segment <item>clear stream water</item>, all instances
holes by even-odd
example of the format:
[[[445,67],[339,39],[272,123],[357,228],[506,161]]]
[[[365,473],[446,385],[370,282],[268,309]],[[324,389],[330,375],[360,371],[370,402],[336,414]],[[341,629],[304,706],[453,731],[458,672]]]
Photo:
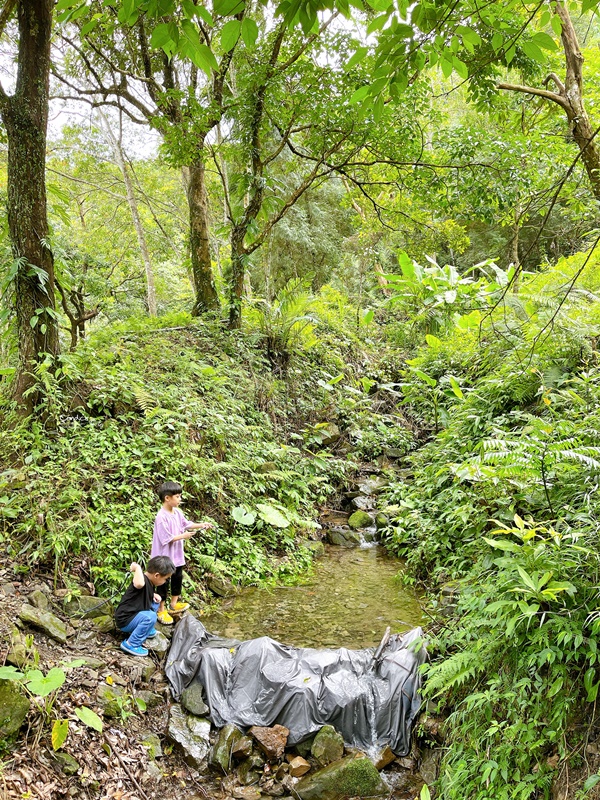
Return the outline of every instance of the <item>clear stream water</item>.
[[[248,588],[222,604],[219,610],[201,619],[208,630],[228,638],[245,640],[266,635],[288,645],[316,648],[322,647],[358,649],[378,646],[388,624],[394,634],[424,623],[418,593],[403,585],[398,574],[402,568],[401,562],[390,556],[380,546],[351,549],[327,545],[325,554],[316,561],[312,572],[299,586],[268,588]]]

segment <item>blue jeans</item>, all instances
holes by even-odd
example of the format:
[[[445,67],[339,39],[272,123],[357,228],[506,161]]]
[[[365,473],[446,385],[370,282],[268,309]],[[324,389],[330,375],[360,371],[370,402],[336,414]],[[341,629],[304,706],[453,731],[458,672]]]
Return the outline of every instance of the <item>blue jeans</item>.
[[[135,615],[127,625],[121,629],[124,632],[130,634],[127,641],[131,647],[137,647],[141,646],[154,626],[157,619],[157,610],[160,604],[152,602],[152,610],[147,610],[139,612]]]

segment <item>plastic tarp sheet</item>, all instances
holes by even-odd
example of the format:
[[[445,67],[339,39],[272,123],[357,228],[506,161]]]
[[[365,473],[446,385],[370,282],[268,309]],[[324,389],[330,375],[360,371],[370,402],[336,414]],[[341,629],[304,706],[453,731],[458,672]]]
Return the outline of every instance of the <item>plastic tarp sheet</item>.
[[[175,629],[165,671],[176,700],[193,681],[201,682],[213,725],[220,727],[231,722],[239,727],[283,725],[289,729],[288,745],[294,745],[314,734],[325,724],[332,725],[343,737],[346,744],[368,751],[388,745],[397,756],[409,753],[411,726],[419,710],[420,666],[426,658],[425,648],[417,645],[423,631],[418,627],[402,635],[392,634],[382,652],[376,654],[374,648],[359,650],[307,649],[288,646],[266,637],[241,642],[222,638],[208,632],[193,615],[187,614]]]

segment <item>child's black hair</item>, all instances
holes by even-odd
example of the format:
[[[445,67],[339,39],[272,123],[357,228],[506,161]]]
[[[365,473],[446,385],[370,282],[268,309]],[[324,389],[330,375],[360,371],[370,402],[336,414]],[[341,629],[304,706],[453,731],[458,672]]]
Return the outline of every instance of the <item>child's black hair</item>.
[[[162,503],[163,501],[164,503],[165,497],[180,494],[182,494],[183,490],[181,485],[175,482],[171,481],[167,481],[160,485],[157,491],[159,497]]]
[[[175,573],[176,568],[172,560],[168,556],[160,555],[154,557],[149,560],[146,571],[151,574],[158,574],[162,576],[170,576]]]

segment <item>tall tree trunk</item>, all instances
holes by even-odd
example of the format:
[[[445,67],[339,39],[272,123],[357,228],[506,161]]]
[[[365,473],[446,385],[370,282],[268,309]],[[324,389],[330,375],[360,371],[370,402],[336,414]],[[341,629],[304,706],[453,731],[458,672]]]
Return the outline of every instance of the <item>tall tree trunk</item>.
[[[205,182],[205,166],[201,160],[187,167],[186,173],[187,183],[186,187],[189,212],[190,230],[190,250],[193,281],[196,295],[192,315],[197,316],[207,311],[219,309],[220,305],[218,295],[215,287],[212,269],[209,242],[209,220],[208,199]]]
[[[14,386],[14,395],[23,413],[30,413],[39,400],[28,391],[34,386],[34,370],[47,354],[54,358],[59,352],[58,323],[55,308],[55,289],[53,257],[49,247],[45,177],[46,135],[47,130],[51,31],[54,0],[18,0],[19,39],[17,80],[14,95],[9,97],[0,89],[0,110],[8,137],[8,222],[13,256],[20,261],[15,280],[15,304],[18,336],[19,366]]]
[[[581,158],[587,172],[592,191],[596,199],[600,200],[600,151],[583,100],[583,59],[575,30],[566,5],[562,2],[556,2],[554,6],[561,23],[561,38],[565,60],[565,79],[564,84],[556,74],[550,73],[544,81],[546,87],[551,81],[555,86],[557,91],[508,83],[499,83],[498,88],[512,91],[516,91],[546,98],[561,106],[567,115],[573,138],[580,150]]]
[[[122,175],[125,186],[127,198],[131,213],[145,270],[146,284],[146,301],[149,315],[155,317],[157,313],[157,303],[153,269],[148,250],[147,243],[138,208],[137,200],[128,167],[124,157],[121,142],[114,134],[106,117],[102,111],[98,109],[103,128],[111,145],[115,159]]]
[[[246,262],[247,256],[244,247],[244,240],[248,226],[244,224],[233,225],[230,239],[231,243],[231,274],[229,284],[229,320],[228,325],[229,329],[237,329],[241,328],[242,315],[242,303]]]

